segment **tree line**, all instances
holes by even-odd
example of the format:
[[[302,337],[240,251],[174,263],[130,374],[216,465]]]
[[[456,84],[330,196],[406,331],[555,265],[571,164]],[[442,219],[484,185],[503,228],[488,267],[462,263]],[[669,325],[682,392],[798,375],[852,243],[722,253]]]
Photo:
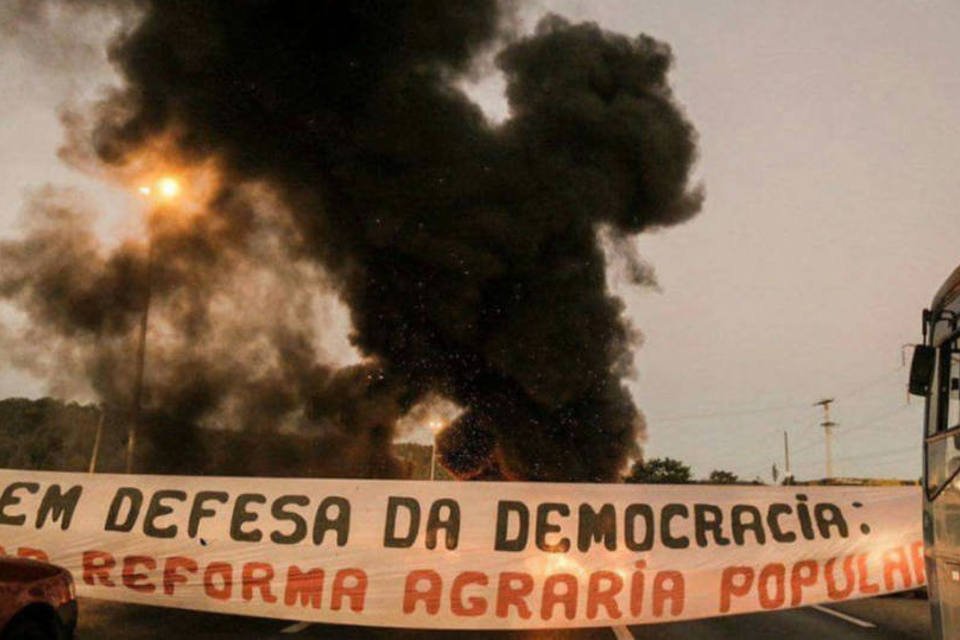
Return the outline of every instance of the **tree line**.
[[[633,464],[628,474],[623,478],[626,483],[653,484],[688,484],[692,483],[709,484],[762,484],[759,480],[743,481],[735,474],[729,471],[718,469],[713,470],[707,477],[701,480],[694,480],[691,468],[681,461],[668,457],[637,461]]]
[[[126,424],[127,417],[123,412],[106,410],[95,404],[80,404],[47,397],[39,399],[10,398],[0,401],[0,468],[84,472],[89,470],[97,428],[103,418],[102,432],[96,465],[97,472],[122,472],[125,466]],[[206,430],[203,447],[211,462],[209,468],[196,469],[203,474],[213,472],[232,475],[274,475],[275,459],[283,459],[283,475],[316,475],[310,452],[309,437],[295,434],[272,435],[269,442],[252,443],[250,434],[226,431]],[[695,481],[690,467],[678,460],[667,457],[635,462],[624,478],[624,482],[648,484],[682,484],[698,482],[709,484],[735,484],[741,482],[736,474],[723,470],[714,470],[703,480]],[[433,448],[428,445],[413,443],[396,443],[393,449],[394,456],[400,460],[404,478],[429,479]],[[434,476],[439,480],[453,479],[446,470],[437,464]],[[246,453],[252,450],[262,464],[252,464]],[[317,455],[329,455],[328,451]]]

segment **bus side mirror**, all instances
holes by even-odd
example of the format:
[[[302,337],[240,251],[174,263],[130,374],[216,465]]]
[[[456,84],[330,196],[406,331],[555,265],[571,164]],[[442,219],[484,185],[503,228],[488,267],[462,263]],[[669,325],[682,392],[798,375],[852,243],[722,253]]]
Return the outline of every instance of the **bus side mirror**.
[[[924,345],[915,345],[911,365],[909,381],[909,393],[913,395],[925,396],[929,393],[932,380],[935,362],[936,352],[935,347]]]

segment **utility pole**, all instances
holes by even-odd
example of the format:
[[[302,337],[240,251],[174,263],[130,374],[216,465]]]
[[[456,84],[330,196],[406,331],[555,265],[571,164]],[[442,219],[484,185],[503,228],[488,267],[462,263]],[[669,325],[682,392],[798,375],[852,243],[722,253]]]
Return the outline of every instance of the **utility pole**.
[[[785,461],[784,484],[792,484],[792,474],[790,466],[789,446],[788,434],[786,430],[783,432],[784,448]]]
[[[832,440],[833,434],[833,428],[838,424],[830,420],[829,407],[834,402],[834,398],[826,398],[817,402],[812,406],[822,406],[824,411],[824,421],[820,424],[824,428],[825,438],[825,454],[826,458],[825,463],[826,479],[833,478]]]

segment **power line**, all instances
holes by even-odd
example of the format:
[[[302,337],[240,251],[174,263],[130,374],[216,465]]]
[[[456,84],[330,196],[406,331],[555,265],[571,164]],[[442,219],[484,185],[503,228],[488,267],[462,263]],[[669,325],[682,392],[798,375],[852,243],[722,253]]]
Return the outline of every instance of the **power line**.
[[[915,409],[910,405],[900,405],[897,408],[867,419],[850,428],[843,431],[843,434],[846,435],[869,428],[875,428],[883,425],[882,421],[907,409]]]
[[[843,431],[841,435],[845,435],[859,431],[869,427],[877,426],[878,422],[909,408],[906,404],[893,410],[885,412],[859,423],[851,429]],[[794,453],[795,458],[799,459],[798,455],[819,445],[819,442],[814,441],[803,447],[797,448]],[[856,459],[856,456],[845,456],[835,460],[845,460]],[[812,461],[804,461],[799,463],[801,466],[814,464]]]
[[[711,456],[711,460],[716,464],[721,464],[727,462],[729,458],[735,455],[742,458],[746,453],[753,454],[753,451],[746,452],[744,443],[740,442],[721,442],[717,445],[730,445],[722,448],[712,447],[711,448],[715,455]],[[776,426],[768,427],[750,434],[755,440],[765,439],[774,433],[778,434],[785,430],[781,424]],[[715,436],[728,436],[730,432],[727,429],[709,432]],[[703,438],[708,441],[708,435]],[[779,443],[779,437],[775,441]]]
[[[700,413],[683,414],[658,418],[651,418],[651,423],[661,423],[700,420],[719,417],[732,417],[782,412],[809,408],[806,403],[793,403],[748,409],[724,410],[720,409],[714,410],[706,410]],[[850,399],[883,382],[892,375],[904,370],[903,365],[896,368],[889,370],[878,376],[871,378],[848,391],[834,396],[839,399]]]
[[[803,439],[809,441],[806,446],[795,448],[794,453],[795,455],[809,450],[820,445],[820,441],[814,437],[814,432],[809,428],[821,425],[819,420],[804,427],[802,431]]]
[[[898,447],[898,448],[885,451],[858,455],[846,456],[837,459],[840,460],[849,460],[872,459],[907,453],[910,454],[914,454],[919,456],[920,452],[916,447],[910,447],[906,448],[902,447]]]
[[[650,421],[657,423],[700,420],[717,417],[733,417],[747,415],[755,415],[765,413],[781,412],[796,409],[806,408],[806,405],[800,404],[793,404],[789,405],[784,405],[751,409],[728,411],[716,411],[707,413],[670,416],[663,418],[659,418]]]
[[[873,459],[892,456],[905,454],[906,453],[919,455],[920,451],[915,447],[898,447],[898,448],[877,452],[840,457],[835,459],[835,461],[844,461],[868,459]],[[814,461],[806,461],[806,465],[814,464]]]
[[[651,425],[708,420],[712,418],[724,418],[779,413],[809,408],[807,404],[796,403],[729,410],[719,409],[687,414],[683,414],[650,419]],[[901,373],[905,368],[904,364],[869,379],[834,397],[846,400],[852,399],[885,382],[892,376]],[[901,405],[894,409],[857,423],[852,428],[844,430],[844,435],[880,426],[884,420],[909,408],[909,405]],[[731,443],[733,447],[724,447],[711,456],[712,463],[721,466],[728,463],[732,455],[742,456],[744,452],[743,444]],[[818,439],[806,442],[813,435],[809,428],[802,428],[796,441],[805,446],[794,447],[792,452],[795,458],[801,454],[819,445]],[[737,428],[726,427],[721,430],[710,432],[694,432],[699,438],[708,438],[714,434],[725,437],[752,429],[751,425],[745,424]],[[839,461],[872,458],[880,458],[892,455],[901,455],[911,450],[899,449],[858,456],[846,456],[835,459]],[[784,428],[782,424],[750,433],[753,438],[762,439],[774,431],[779,432]],[[765,467],[750,475],[760,476],[764,471]],[[685,430],[676,435],[692,433]],[[802,461],[801,466],[811,464]],[[787,428],[793,431],[797,428]]]
[[[742,458],[746,455],[757,455],[757,451],[746,451],[744,443],[736,442],[722,442],[718,445],[730,445],[720,448],[713,446],[711,448],[715,455],[711,455],[711,463],[720,466],[726,465],[735,457]],[[750,434],[755,440],[762,440],[767,443],[766,438],[774,433],[779,433],[783,431],[783,425],[775,425]],[[802,443],[808,441],[813,435],[809,428],[810,427],[819,425],[819,421],[814,421],[802,427],[796,440]],[[712,437],[727,437],[730,433],[729,429],[705,432],[698,437],[708,440]],[[791,442],[791,454],[800,453],[818,445],[820,441],[815,441],[806,446],[795,448]],[[768,441],[771,446],[776,442],[777,451],[779,451],[779,439]],[[795,438],[793,433],[790,438]]]
[[[822,445],[820,440],[815,437],[815,433],[810,427],[819,426],[819,420],[792,429],[797,444],[791,447],[791,455],[801,466],[813,464],[809,461],[800,461],[800,455]],[[870,428],[882,427],[882,421],[894,415],[913,408],[911,405],[901,405],[891,410],[885,411],[857,423],[853,427],[842,432],[843,436]],[[714,448],[716,455],[711,456],[712,464],[722,466],[729,464],[734,457],[742,457],[745,453],[743,443],[730,443],[731,446],[724,447],[718,450]],[[784,430],[779,426],[769,427],[752,434],[756,438],[766,440],[766,436]],[[724,437],[730,434],[730,429],[725,429],[701,434],[704,439],[709,439],[710,435]],[[835,459],[837,460],[849,460],[849,456]],[[750,451],[750,455],[757,455],[756,451]],[[774,443],[772,439],[768,444],[772,447]],[[776,444],[779,448],[779,439]]]
[[[920,452],[916,447],[899,447],[898,448],[865,454],[839,457],[834,459],[835,462],[840,461],[845,461],[869,459],[874,460],[898,456],[905,454],[915,454],[919,456]],[[766,464],[743,476],[745,477],[754,477],[761,476],[766,469]],[[819,463],[816,461],[809,460],[801,463],[800,465],[794,464],[794,478],[798,475],[795,469],[797,466],[806,467]]]
[[[835,397],[840,398],[849,399],[858,395],[864,391],[873,387],[884,381],[893,374],[901,372],[906,368],[901,365],[894,369],[888,371],[862,384],[850,391],[838,395]]]

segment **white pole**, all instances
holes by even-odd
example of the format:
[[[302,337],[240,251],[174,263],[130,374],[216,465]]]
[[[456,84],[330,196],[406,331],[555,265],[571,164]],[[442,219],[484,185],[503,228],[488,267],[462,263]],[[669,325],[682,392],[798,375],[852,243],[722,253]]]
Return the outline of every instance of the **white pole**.
[[[430,482],[435,480],[436,462],[436,442],[434,438],[432,445],[431,452]]]
[[[829,479],[833,477],[832,439],[833,433],[833,423],[828,421],[824,424],[825,432],[826,466],[825,464],[826,476]]]
[[[100,409],[100,414],[97,425],[93,447],[89,464],[88,473],[93,474],[95,472],[105,419],[105,407],[101,406]]]
[[[785,478],[789,478],[793,476],[792,475],[790,464],[789,449],[789,443],[787,430],[783,432],[784,438],[785,467]]]
[[[830,420],[830,413],[829,409],[831,404],[835,400],[832,398],[827,398],[814,404],[814,406],[822,406],[824,413],[824,421],[820,424],[824,428],[825,440],[825,455],[826,453],[825,466],[826,478],[829,479],[833,477],[832,443],[833,429],[838,424]]]

